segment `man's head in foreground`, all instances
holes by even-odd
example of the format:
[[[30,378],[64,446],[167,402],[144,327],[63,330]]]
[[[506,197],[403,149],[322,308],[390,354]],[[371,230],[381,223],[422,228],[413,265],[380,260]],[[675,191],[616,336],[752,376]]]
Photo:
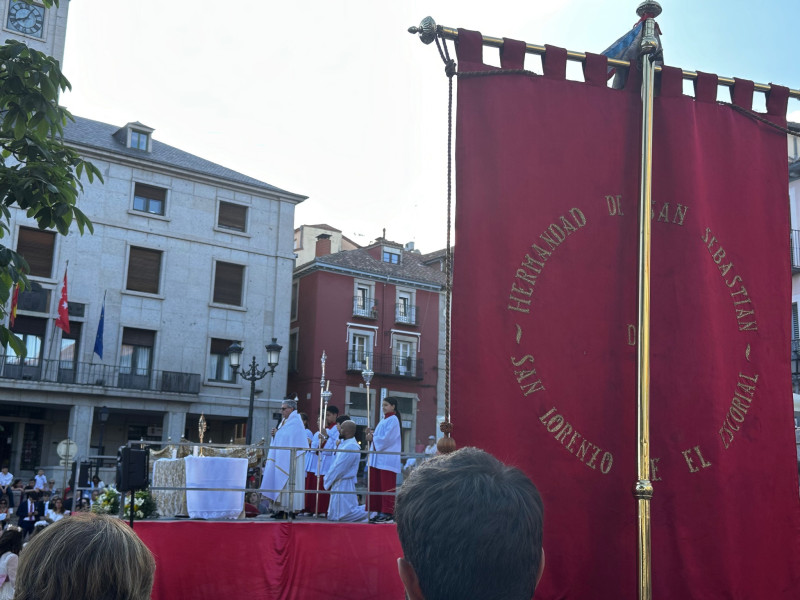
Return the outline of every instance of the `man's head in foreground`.
[[[542,530],[543,514],[542,500],[533,482],[518,469],[505,465],[489,454],[475,448],[465,448],[453,453],[433,457],[416,468],[398,491],[395,512],[395,521],[404,556],[398,562],[400,575],[410,600],[442,600],[450,598],[488,598],[510,600],[530,600],[543,570]]]

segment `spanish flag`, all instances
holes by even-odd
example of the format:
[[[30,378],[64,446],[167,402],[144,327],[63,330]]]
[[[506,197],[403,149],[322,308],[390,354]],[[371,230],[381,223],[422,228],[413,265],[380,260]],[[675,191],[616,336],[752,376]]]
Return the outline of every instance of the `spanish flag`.
[[[11,304],[10,310],[9,327],[13,327],[15,320],[16,316],[19,293],[19,284],[17,283],[14,288]]]

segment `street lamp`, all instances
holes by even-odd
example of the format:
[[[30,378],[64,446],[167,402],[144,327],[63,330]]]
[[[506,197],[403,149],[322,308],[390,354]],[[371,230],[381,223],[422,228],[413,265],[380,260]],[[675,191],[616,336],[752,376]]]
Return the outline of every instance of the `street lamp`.
[[[249,369],[240,372],[241,362],[241,356],[244,350],[242,346],[235,342],[226,351],[230,365],[233,370],[234,374],[251,383],[249,407],[246,434],[246,444],[250,445],[252,441],[252,430],[255,394],[255,382],[263,378],[268,374],[273,375],[278,364],[282,346],[278,345],[276,338],[272,338],[272,343],[265,346],[267,353],[267,363],[270,369],[259,370],[255,356],[253,356]]]
[[[104,447],[103,443],[104,429],[109,417],[109,410],[106,406],[102,406],[99,411],[100,428],[98,444],[98,456],[104,455]],[[96,470],[95,475],[99,477],[99,469],[101,460],[99,457],[96,464]]]

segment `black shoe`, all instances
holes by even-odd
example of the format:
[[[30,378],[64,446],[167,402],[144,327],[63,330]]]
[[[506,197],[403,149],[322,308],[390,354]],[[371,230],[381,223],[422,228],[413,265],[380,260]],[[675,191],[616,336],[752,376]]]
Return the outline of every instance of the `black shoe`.
[[[386,513],[382,513],[377,517],[376,522],[381,523],[388,523],[393,522],[393,515],[391,514]]]
[[[282,511],[280,511],[272,514],[271,517],[273,519],[284,519],[286,516],[286,512]]]
[[[289,512],[288,514],[288,518],[291,520],[293,520],[297,517],[297,513],[293,512]]]

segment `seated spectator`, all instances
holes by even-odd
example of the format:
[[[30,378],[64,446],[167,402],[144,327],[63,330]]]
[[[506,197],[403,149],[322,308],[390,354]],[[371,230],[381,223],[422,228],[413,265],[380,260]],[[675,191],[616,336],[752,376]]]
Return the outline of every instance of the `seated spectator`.
[[[8,506],[14,507],[18,507],[22,499],[22,495],[24,488],[24,486],[21,479],[17,478],[19,479],[15,479],[11,486],[12,498]]]
[[[519,469],[505,465],[489,454],[475,448],[465,448],[453,453],[433,456],[416,467],[397,494],[395,516],[398,535],[404,555],[398,562],[400,576],[409,600],[445,600],[453,598],[501,598],[505,600],[531,600],[545,564],[542,545],[543,507],[539,493],[532,481]]]
[[[246,500],[244,506],[245,518],[252,518],[256,517],[261,514],[258,507],[259,501],[259,494],[255,492],[251,492],[246,494]]]
[[[52,523],[60,520],[64,517],[69,515],[70,511],[65,509],[61,498],[56,496],[51,502],[46,512],[46,518],[48,522]]]
[[[39,469],[34,479],[35,483],[33,488],[37,491],[49,490],[47,483],[47,478],[43,469]]]
[[[122,520],[106,515],[87,513],[72,516],[47,527],[29,542],[20,560],[16,580],[16,600],[59,600],[71,598],[86,600],[149,600],[152,589],[155,567],[155,561],[150,551]]]
[[[4,496],[0,498],[0,529],[4,528],[10,523],[10,519],[13,514],[13,509],[9,505],[8,499]]]
[[[38,499],[38,494],[32,490],[26,493],[26,499],[21,501],[18,511],[18,523],[22,530],[23,536],[27,536],[31,534],[36,523],[44,518],[45,507]]]
[[[77,507],[76,512],[89,512],[91,509],[91,502],[89,498],[81,498],[77,500]]]
[[[0,581],[3,583],[0,586],[0,600],[10,600],[14,597],[16,578],[18,567],[18,556],[22,548],[22,530],[18,527],[11,525],[5,529],[0,537]]]
[[[8,465],[4,465],[0,470],[0,497],[6,496],[10,506],[14,506],[14,499],[12,495],[12,485],[13,475],[9,473]]]

